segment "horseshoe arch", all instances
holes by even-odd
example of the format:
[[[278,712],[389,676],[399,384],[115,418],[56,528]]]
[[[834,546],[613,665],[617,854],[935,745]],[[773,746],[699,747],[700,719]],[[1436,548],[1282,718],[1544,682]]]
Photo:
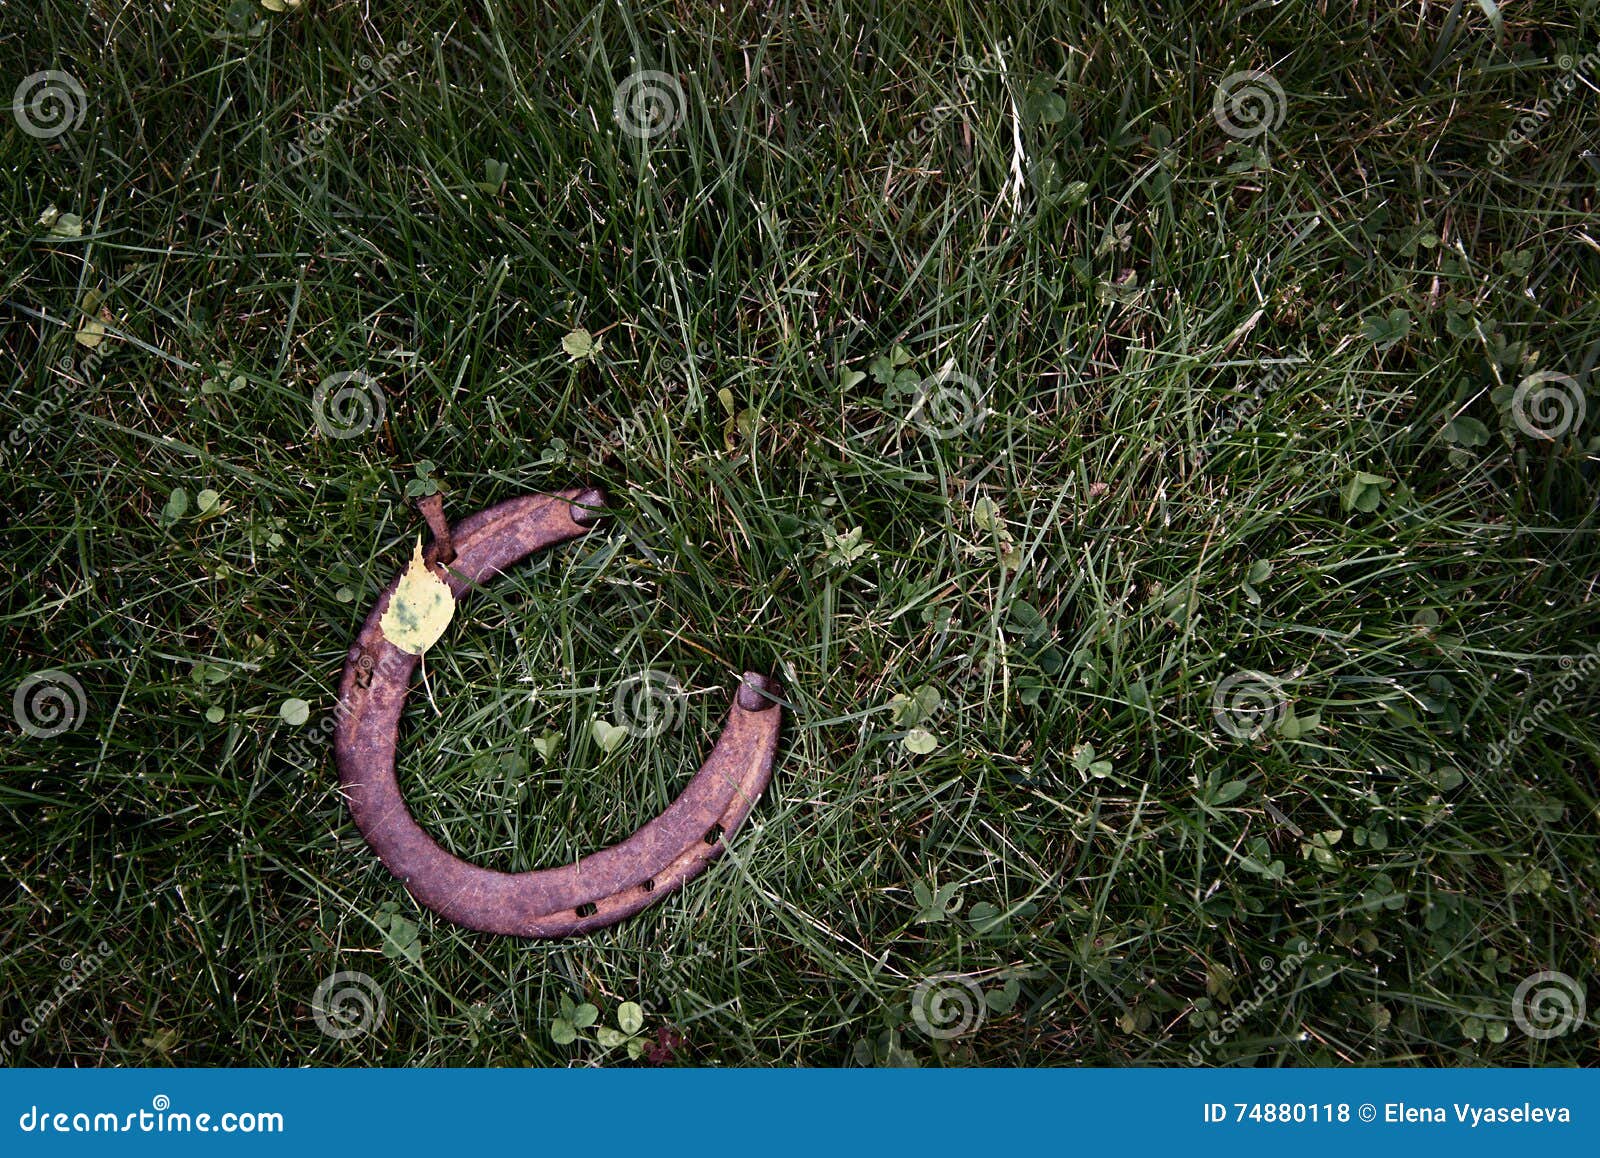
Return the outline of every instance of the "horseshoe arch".
[[[334,745],[343,791],[355,822],[378,857],[423,905],[458,925],[489,933],[534,938],[566,937],[611,925],[669,894],[703,871],[749,814],[771,778],[782,713],[774,679],[745,672],[721,736],[700,771],[664,811],[621,842],[560,867],[517,873],[497,872],[455,857],[432,839],[410,815],[399,788],[395,768],[399,721],[418,658],[385,640],[378,625],[399,577],[379,597],[350,651],[343,676]],[[448,525],[436,495],[422,505],[434,535],[423,557],[459,598],[536,551],[583,535],[602,517],[605,499],[598,490],[578,488],[558,493],[517,497]]]

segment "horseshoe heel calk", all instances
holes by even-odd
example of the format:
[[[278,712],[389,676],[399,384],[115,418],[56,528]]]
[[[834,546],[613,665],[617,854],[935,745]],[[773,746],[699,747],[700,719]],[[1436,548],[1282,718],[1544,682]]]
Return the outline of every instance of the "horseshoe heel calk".
[[[398,726],[417,659],[385,641],[378,624],[396,585],[391,583],[372,610],[346,663],[334,742],[344,792],[357,826],[388,869],[406,884],[418,901],[452,922],[486,932],[527,937],[560,937],[607,926],[648,906],[701,873],[749,814],[771,778],[782,714],[776,682],[755,672],[744,675],[720,738],[700,771],[663,812],[620,843],[560,867],[513,874],[486,869],[455,857],[434,841],[412,818],[399,790],[395,769]],[[431,562],[442,554],[450,558],[448,581],[458,597],[539,549],[584,534],[597,520],[604,500],[599,491],[576,489],[558,494],[517,498],[463,519],[425,553]]]

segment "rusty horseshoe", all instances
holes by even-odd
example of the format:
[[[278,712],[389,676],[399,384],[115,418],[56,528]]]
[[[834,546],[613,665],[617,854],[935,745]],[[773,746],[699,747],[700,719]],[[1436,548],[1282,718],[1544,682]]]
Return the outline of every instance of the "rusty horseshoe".
[[[382,862],[424,906],[458,925],[490,933],[533,938],[563,937],[609,926],[659,900],[703,871],[748,815],[771,778],[781,720],[776,681],[753,672],[744,675],[721,736],[702,768],[666,810],[621,842],[560,867],[512,874],[483,868],[453,856],[431,838],[410,815],[397,783],[395,763],[400,717],[418,659],[385,640],[379,625],[399,577],[379,597],[348,656],[341,687],[334,742],[343,791],[354,820]],[[554,494],[519,496],[448,525],[436,496],[422,505],[434,536],[423,557],[458,598],[538,550],[585,534],[602,516],[606,498],[598,490],[578,488]]]

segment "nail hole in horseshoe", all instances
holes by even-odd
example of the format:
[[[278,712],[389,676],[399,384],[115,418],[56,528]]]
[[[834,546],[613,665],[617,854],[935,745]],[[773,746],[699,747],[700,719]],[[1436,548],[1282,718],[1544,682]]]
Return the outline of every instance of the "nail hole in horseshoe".
[[[646,878],[639,886],[642,891],[649,892],[653,891],[655,887],[655,882],[653,878]]]
[[[722,825],[715,823],[706,833],[704,837],[704,842],[708,845],[714,845],[721,839],[725,831]]]
[[[586,918],[594,915],[597,911],[597,905],[592,902],[587,902],[576,907],[575,912],[579,918]]]

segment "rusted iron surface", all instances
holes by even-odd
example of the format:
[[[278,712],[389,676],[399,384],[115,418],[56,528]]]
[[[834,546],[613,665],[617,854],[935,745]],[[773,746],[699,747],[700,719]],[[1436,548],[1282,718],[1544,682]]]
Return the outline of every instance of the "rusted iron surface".
[[[563,866],[516,874],[487,869],[452,856],[413,820],[400,793],[395,768],[398,727],[417,659],[387,642],[378,627],[399,577],[379,597],[348,657],[341,686],[339,719],[334,740],[344,793],[356,823],[377,855],[422,904],[458,925],[491,933],[536,938],[561,937],[605,927],[646,907],[702,872],[748,815],[771,777],[782,713],[773,679],[745,672],[720,739],[697,775],[665,811],[620,843]],[[449,526],[436,499],[423,509],[435,535],[423,556],[459,598],[534,552],[582,535],[601,518],[604,499],[599,491],[575,489],[551,495],[523,496],[477,513]]]

